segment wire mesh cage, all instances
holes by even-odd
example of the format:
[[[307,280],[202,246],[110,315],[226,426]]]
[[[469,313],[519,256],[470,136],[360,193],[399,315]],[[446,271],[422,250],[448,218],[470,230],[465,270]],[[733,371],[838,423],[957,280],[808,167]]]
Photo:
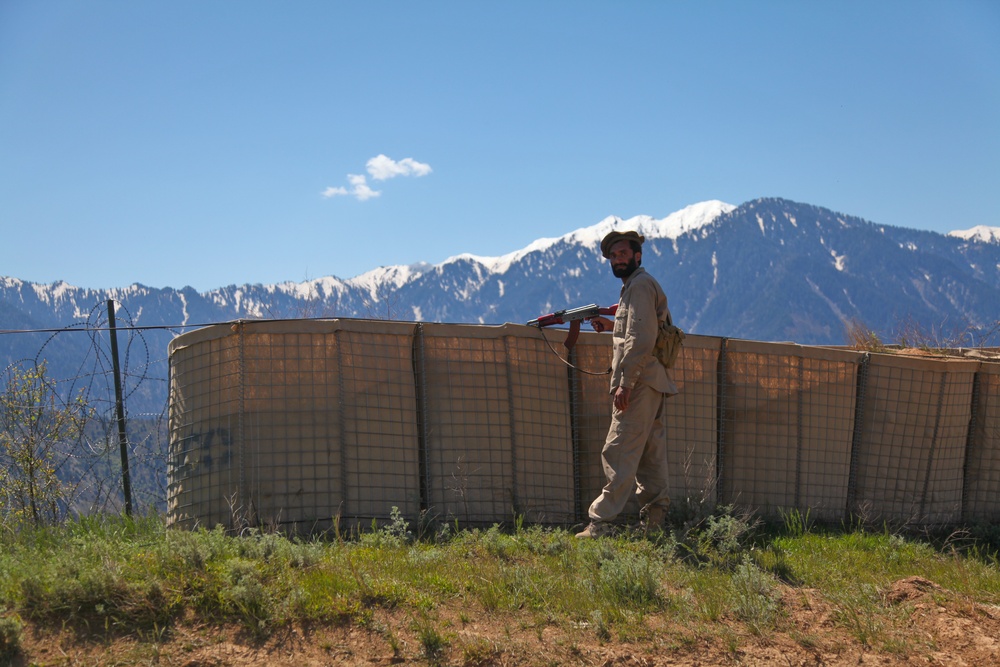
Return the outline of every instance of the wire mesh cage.
[[[515,325],[488,327],[453,325],[422,325],[417,355],[422,396],[427,508],[435,517],[456,518],[468,523],[490,523],[509,520],[518,514],[532,521],[566,522],[573,520],[572,498],[574,481],[567,374],[561,355],[532,329]]]
[[[323,530],[338,522],[358,524],[391,520],[394,508],[405,516],[480,525],[522,519],[563,525],[586,520],[588,507],[606,483],[600,457],[611,419],[610,336],[585,332],[568,352],[565,331],[516,325],[482,326],[341,319],[243,322],[208,327],[177,337],[170,345],[168,520],[172,525],[272,525],[297,532]],[[964,519],[1000,521],[1000,504],[994,492],[1000,483],[1000,364],[977,361],[934,359],[689,335],[672,375],[681,392],[665,400],[671,499],[683,519],[712,511],[718,503],[743,505],[768,518],[796,508],[821,521],[839,521],[852,516],[923,525],[949,524]],[[634,502],[625,509],[625,521],[639,513]]]
[[[720,439],[722,466],[722,502],[754,507],[763,515],[774,515],[791,508],[810,508],[812,516],[820,521],[842,519],[846,508],[852,442],[857,360],[857,353],[785,344],[738,341],[727,341],[722,381]]]
[[[1000,449],[1000,364],[983,364],[977,374],[973,390],[972,411],[965,465],[965,479],[963,489],[963,520],[973,522],[1000,521]]]
[[[981,363],[972,361],[918,358],[880,354],[871,356],[859,421],[861,437],[857,443],[855,474],[856,481],[851,500],[852,513],[863,517],[922,525],[949,524],[961,519],[964,460],[969,432],[974,378]]]

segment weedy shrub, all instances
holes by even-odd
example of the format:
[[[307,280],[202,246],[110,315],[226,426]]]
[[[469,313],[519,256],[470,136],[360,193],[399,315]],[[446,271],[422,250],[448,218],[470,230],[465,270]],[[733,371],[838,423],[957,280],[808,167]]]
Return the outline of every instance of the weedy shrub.
[[[7,615],[6,613],[0,612],[0,645],[0,665],[4,665],[11,664],[14,658],[20,653],[22,646],[23,623],[18,615],[14,614]]]
[[[867,583],[854,586],[846,586],[840,590],[829,592],[828,597],[835,605],[834,617],[842,625],[864,646],[873,646],[883,637],[886,625],[880,602],[881,598],[876,587]]]
[[[885,352],[887,348],[877,333],[872,330],[857,320],[851,320],[845,326],[845,337],[849,346],[858,351],[879,352]]]
[[[392,506],[390,513],[390,522],[380,529],[373,519],[371,532],[362,533],[359,537],[359,542],[364,545],[374,547],[398,547],[411,542],[416,538],[409,529],[409,524],[397,506]]]
[[[246,629],[255,634],[262,634],[267,628],[274,615],[273,600],[268,588],[264,583],[257,561],[238,557],[226,562],[224,577],[228,584],[220,592],[220,601],[224,610],[241,621]]]
[[[959,551],[972,553],[976,557],[990,560],[1000,567],[1000,524],[990,523],[975,523],[965,529],[963,535],[965,539]]]
[[[518,540],[530,553],[540,556],[557,556],[570,552],[575,545],[575,537],[570,533],[564,530],[558,530],[535,525],[530,526],[519,533]]]
[[[746,623],[749,629],[756,635],[761,636],[774,627],[780,612],[780,595],[776,582],[773,577],[759,568],[749,556],[745,556],[733,573],[731,580],[735,598],[735,612],[738,618]]]
[[[445,654],[446,649],[450,646],[450,640],[436,628],[433,620],[423,616],[419,616],[414,622],[414,630],[421,645],[423,654],[426,659],[433,664],[438,664]]]
[[[688,531],[684,544],[688,552],[701,562],[720,568],[731,569],[741,562],[744,553],[752,543],[755,531],[761,523],[752,519],[752,514],[745,512],[738,513],[732,505],[719,508],[718,512]]]
[[[499,659],[502,654],[502,650],[494,642],[482,637],[477,637],[466,641],[462,645],[462,664],[468,667],[485,667],[488,665],[499,664]]]
[[[510,535],[504,532],[497,524],[482,533],[476,531],[475,536],[480,547],[490,556],[505,561],[510,561],[514,559],[516,553],[523,549],[523,545],[517,541]]]
[[[804,514],[799,510],[794,508],[789,510],[779,510],[785,533],[790,536],[796,537],[800,537],[810,532],[813,527],[813,523],[811,519],[809,509]]]
[[[646,553],[622,552],[615,557],[602,562],[598,571],[597,582],[599,596],[605,599],[609,605],[644,608],[662,603],[660,579],[663,564]]]
[[[560,596],[558,589],[549,585],[555,583],[548,579],[548,573],[543,569],[523,564],[505,565],[499,566],[495,563],[477,569],[467,591],[476,598],[488,611],[509,611],[522,608],[534,609],[556,603]]]
[[[946,329],[944,322],[929,327],[911,317],[907,317],[898,322],[895,338],[899,347],[904,348],[914,348],[926,351],[944,353],[962,346],[976,346],[977,339],[982,344],[989,340],[991,333],[995,334],[997,330],[972,325],[956,326]]]
[[[694,570],[686,571],[683,582],[687,588],[689,602],[696,618],[704,621],[713,622],[721,621],[731,609],[732,591],[728,575],[714,568],[706,567],[700,567]]]
[[[1000,320],[982,325],[962,324],[946,327],[946,321],[929,327],[911,317],[898,320],[890,337],[895,342],[887,344],[879,335],[857,320],[850,321],[845,328],[845,337],[849,346],[856,350],[880,353],[892,352],[902,349],[915,349],[941,355],[954,355],[958,350],[971,348],[988,351],[995,346],[1000,335]]]
[[[610,641],[612,636],[610,627],[606,621],[602,612],[599,609],[592,612],[590,618],[596,633],[596,634],[600,641],[605,642]]]
[[[260,561],[266,563],[274,561],[289,562],[293,544],[285,537],[276,533],[264,532],[259,529],[250,529],[245,531],[235,541],[237,555],[241,558]]]
[[[168,571],[192,573],[204,573],[209,564],[220,560],[233,551],[233,543],[222,526],[218,526],[213,530],[209,531],[203,528],[192,531],[168,531],[164,539],[154,544],[153,548],[162,567]]]
[[[371,530],[366,532],[362,531],[358,536],[358,543],[368,547],[377,548],[391,548],[400,547],[413,542],[417,538],[410,530],[410,525],[399,508],[394,505],[389,513],[389,523],[379,528],[378,522],[372,519]]]

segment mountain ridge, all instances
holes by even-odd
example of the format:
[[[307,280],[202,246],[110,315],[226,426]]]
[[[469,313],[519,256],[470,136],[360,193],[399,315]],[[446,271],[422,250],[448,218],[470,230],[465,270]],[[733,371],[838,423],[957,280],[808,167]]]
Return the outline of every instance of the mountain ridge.
[[[489,259],[461,253],[438,264],[378,267],[347,280],[333,276],[267,285],[231,285],[200,293],[192,288],[155,288],[137,284],[111,289],[77,288],[63,281],[42,285],[0,276],[0,330],[85,328],[106,320],[106,300],[117,301],[119,326],[151,327],[143,342],[158,373],[166,378],[166,345],[173,336],[195,325],[246,319],[282,319],[312,317],[351,317],[481,324],[522,323],[547,312],[586,303],[613,304],[621,288],[598,251],[599,238],[612,229],[635,229],[646,235],[642,264],[664,285],[676,323],[691,333],[807,344],[844,344],[847,324],[858,321],[885,340],[913,322],[928,329],[930,335],[950,340],[972,330],[976,339],[1000,320],[1000,228],[996,238],[975,228],[963,236],[887,226],[820,207],[779,198],[761,198],[736,206],[715,200],[694,204],[660,219],[640,215],[626,219],[611,216],[553,239],[540,239],[519,250]],[[52,344],[48,334],[11,334],[0,361],[5,367],[20,360],[46,357],[59,350],[49,368],[68,373],[93,344],[79,337]]]
[[[297,282],[287,281],[267,284],[257,283],[231,284],[199,292],[188,286],[177,288],[170,286],[159,288],[136,282],[124,287],[98,288],[77,286],[60,279],[49,283],[37,283],[10,276],[0,276],[0,288],[15,288],[24,285],[32,286],[41,295],[47,293],[57,299],[66,293],[74,290],[86,293],[106,293],[114,298],[124,298],[143,290],[173,290],[179,292],[193,291],[203,296],[217,292],[250,287],[260,287],[268,290],[309,296],[301,290],[321,286],[328,295],[337,288],[347,285],[371,287],[388,281],[399,287],[428,272],[461,261],[473,261],[495,272],[504,272],[515,260],[562,242],[575,242],[597,250],[601,238],[614,229],[632,229],[652,239],[676,239],[681,235],[710,226],[724,213],[729,212],[739,207],[717,200],[710,200],[690,205],[663,218],[641,215],[625,218],[609,216],[592,226],[580,228],[559,237],[537,239],[523,248],[498,256],[485,256],[463,253],[449,257],[437,264],[418,262],[408,265],[382,265],[347,279],[332,275]],[[953,230],[942,235],[975,243],[1000,244],[1000,227],[980,225],[966,230]],[[883,228],[891,227],[830,211],[841,217],[852,218]],[[760,198],[747,203],[773,201],[787,201],[780,198]],[[935,232],[897,227],[908,231],[940,234]]]

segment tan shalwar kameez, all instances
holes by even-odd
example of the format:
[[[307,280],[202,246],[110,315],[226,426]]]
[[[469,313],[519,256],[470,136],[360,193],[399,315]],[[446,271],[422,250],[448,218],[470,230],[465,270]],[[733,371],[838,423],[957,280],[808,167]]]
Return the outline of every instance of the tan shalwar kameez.
[[[660,322],[666,320],[668,312],[666,295],[656,280],[640,267],[633,272],[623,285],[614,323],[611,395],[621,386],[631,389],[628,406],[624,411],[613,408],[612,421],[602,453],[602,463],[607,482],[602,491],[589,507],[589,517],[596,523],[611,521],[620,514],[634,489],[641,508],[647,511],[655,506],[665,512],[669,504],[666,431],[664,421],[664,401],[666,397],[677,393],[677,387],[653,353]]]

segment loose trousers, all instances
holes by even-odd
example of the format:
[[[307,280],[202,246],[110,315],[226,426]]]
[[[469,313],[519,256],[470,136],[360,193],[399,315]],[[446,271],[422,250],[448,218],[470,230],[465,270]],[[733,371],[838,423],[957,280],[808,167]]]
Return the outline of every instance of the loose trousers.
[[[640,383],[631,392],[629,405],[624,412],[613,408],[612,421],[602,453],[602,463],[607,483],[589,508],[589,517],[594,521],[611,521],[621,513],[634,490],[641,508],[660,507],[665,511],[669,506],[669,486],[664,408],[666,395]]]

